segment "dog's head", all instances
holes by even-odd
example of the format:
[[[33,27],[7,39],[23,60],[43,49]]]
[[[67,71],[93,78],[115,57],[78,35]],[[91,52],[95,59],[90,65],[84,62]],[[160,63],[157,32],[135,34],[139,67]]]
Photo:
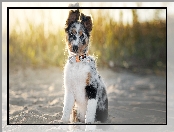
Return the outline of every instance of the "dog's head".
[[[89,16],[87,16],[82,13],[80,14],[79,10],[78,9],[74,11],[74,10],[69,11],[69,15],[68,18],[66,22],[65,33],[66,31],[66,39],[69,52],[69,53],[73,54],[80,55],[84,54],[88,52],[88,48],[89,42],[90,33],[92,30],[92,18]]]

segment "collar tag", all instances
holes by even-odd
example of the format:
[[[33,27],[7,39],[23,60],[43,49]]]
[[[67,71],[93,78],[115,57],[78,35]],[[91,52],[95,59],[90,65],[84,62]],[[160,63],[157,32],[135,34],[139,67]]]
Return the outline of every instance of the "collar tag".
[[[86,54],[81,55],[77,56],[76,57],[76,62],[79,62],[86,58]]]
[[[76,56],[76,62],[80,62],[80,56]]]

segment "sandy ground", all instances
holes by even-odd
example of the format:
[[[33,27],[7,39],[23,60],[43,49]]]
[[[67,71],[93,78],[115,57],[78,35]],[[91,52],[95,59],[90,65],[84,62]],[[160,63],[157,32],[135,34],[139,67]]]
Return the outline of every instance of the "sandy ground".
[[[55,67],[46,69],[39,69],[35,70],[29,69],[15,71],[10,69],[9,82],[9,120],[6,115],[8,111],[6,111],[7,107],[7,102],[6,104],[7,96],[7,75],[6,70],[7,64],[6,62],[7,58],[5,52],[2,59],[3,65],[2,100],[3,98],[2,107],[2,129],[5,131],[19,132],[28,131],[26,132],[37,131],[45,132],[49,131],[52,132],[56,131],[61,132],[63,131],[58,124],[59,124],[62,113],[63,102],[63,70]],[[117,124],[166,124],[166,80],[165,76],[158,76],[151,74],[146,75],[140,74],[135,74],[130,72],[124,71],[119,71],[115,72],[111,70],[107,69],[99,69],[99,72],[102,76],[107,86],[107,90],[109,101],[109,118],[108,123]],[[174,114],[173,93],[173,88],[174,68],[173,57],[171,57],[167,63],[168,71],[168,79],[167,83],[168,89],[168,96],[167,98],[169,102],[167,103],[168,109],[167,108],[168,114],[167,118],[168,120],[167,125],[159,126],[160,125],[154,126],[118,126],[99,126],[96,130],[101,131],[101,127],[105,131],[115,131],[120,132],[125,131],[127,132],[140,130],[144,132],[151,131],[173,131]],[[7,119],[12,124],[56,124],[54,125],[41,125],[37,126],[13,125],[6,125]],[[173,40],[171,34],[168,38],[169,47],[173,44]],[[168,56],[173,56],[173,52],[168,52]],[[173,50],[170,47],[169,51]]]
[[[166,124],[166,78],[162,76],[148,75],[143,75],[135,74],[128,72],[124,71],[120,72],[115,72],[111,70],[107,69],[100,69],[99,72],[102,76],[105,82],[107,87],[107,91],[109,102],[109,119],[107,123],[116,124]],[[24,70],[10,70],[9,79],[9,123],[12,124],[59,124],[62,113],[63,105],[63,97],[64,93],[63,84],[63,70],[55,67],[44,69],[37,69],[33,70],[29,68]]]

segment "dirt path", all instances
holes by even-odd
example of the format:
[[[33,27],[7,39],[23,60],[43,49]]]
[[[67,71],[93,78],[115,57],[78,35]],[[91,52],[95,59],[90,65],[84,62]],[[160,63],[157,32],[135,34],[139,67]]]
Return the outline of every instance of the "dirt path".
[[[109,101],[109,118],[108,123],[117,124],[166,124],[166,82],[165,77],[163,77],[152,75],[140,75],[127,72],[119,72],[121,73],[114,72],[108,69],[100,69],[99,72],[102,76],[106,84]],[[9,82],[9,120],[11,124],[59,124],[62,113],[63,101],[63,70],[53,67],[54,68],[32,70],[32,69],[21,70],[17,71],[10,71]]]

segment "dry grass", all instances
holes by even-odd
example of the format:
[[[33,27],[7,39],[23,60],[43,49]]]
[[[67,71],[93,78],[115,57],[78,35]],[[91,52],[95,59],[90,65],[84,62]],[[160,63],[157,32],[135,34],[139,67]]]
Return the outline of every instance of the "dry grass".
[[[133,25],[124,25],[121,20],[118,22],[114,21],[112,17],[107,14],[109,13],[98,10],[98,17],[94,12],[90,11],[93,17],[94,22],[94,26],[92,32],[90,53],[96,55],[98,58],[97,62],[99,66],[109,66],[110,62],[115,66],[123,67],[127,68],[136,67],[150,68],[165,69],[166,67],[166,25],[165,20],[162,20],[154,18],[153,20],[145,22],[139,22],[138,17],[136,10],[132,10],[133,20]],[[10,34],[9,48],[10,64],[11,67],[19,66],[26,67],[30,66],[33,67],[39,67],[58,66],[63,67],[67,56],[67,52],[65,50],[65,44],[64,40],[65,36],[63,27],[53,33],[52,31],[46,32],[44,30],[44,23],[40,23],[40,25],[34,25],[31,21],[25,20],[28,27],[25,31],[17,32],[15,28],[11,29]],[[120,12],[120,18],[122,15]]]

